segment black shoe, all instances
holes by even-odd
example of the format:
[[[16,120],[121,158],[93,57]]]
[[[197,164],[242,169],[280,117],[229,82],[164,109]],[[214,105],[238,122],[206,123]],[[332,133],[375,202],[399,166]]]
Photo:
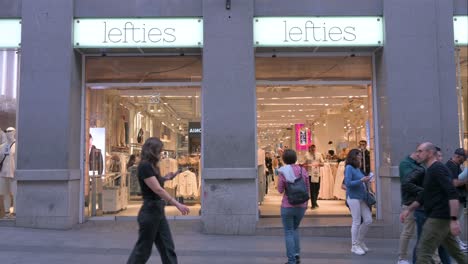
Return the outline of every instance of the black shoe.
[[[300,262],[300,256],[299,255],[295,255],[296,264],[300,264],[301,260]]]

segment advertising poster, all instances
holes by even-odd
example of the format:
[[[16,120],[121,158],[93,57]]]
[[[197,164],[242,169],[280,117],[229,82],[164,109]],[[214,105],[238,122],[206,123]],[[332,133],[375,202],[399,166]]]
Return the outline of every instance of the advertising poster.
[[[311,130],[306,128],[305,124],[297,124],[295,125],[296,145],[296,150],[299,151],[303,151],[308,149],[308,147],[312,144],[311,135]]]

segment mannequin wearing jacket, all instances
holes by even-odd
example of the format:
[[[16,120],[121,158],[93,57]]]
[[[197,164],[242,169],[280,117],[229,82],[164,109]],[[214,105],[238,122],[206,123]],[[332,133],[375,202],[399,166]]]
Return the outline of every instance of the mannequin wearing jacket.
[[[0,161],[5,157],[2,168],[0,172],[0,195],[3,195],[4,199],[3,200],[6,213],[9,214],[10,212],[10,205],[12,204],[11,195],[13,198],[13,208],[12,215],[14,215],[14,204],[16,201],[16,192],[17,188],[16,179],[15,180],[14,175],[16,168],[16,144],[15,137],[16,131],[14,127],[10,127],[6,129],[5,135],[2,140],[2,144],[0,146]]]

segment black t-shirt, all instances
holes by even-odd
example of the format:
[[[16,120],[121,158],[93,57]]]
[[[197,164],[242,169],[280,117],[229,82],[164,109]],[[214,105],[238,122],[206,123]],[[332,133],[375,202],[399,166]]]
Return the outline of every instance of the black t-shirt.
[[[152,164],[146,161],[143,161],[139,164],[138,169],[138,178],[141,189],[142,195],[144,200],[161,200],[161,197],[155,193],[148,187],[144,181],[144,179],[149,178],[155,176],[159,182],[162,187],[164,187],[164,181],[161,177],[160,172],[158,167],[152,166]]]
[[[458,179],[458,175],[462,172],[460,165],[457,164],[451,160],[448,160],[446,164],[451,173],[450,176],[450,180],[453,181],[454,179]],[[459,196],[460,202],[464,203],[466,199],[466,192],[465,185],[463,185],[455,188],[457,189]]]
[[[421,196],[419,196],[419,203],[423,205],[427,216],[431,218],[446,219],[450,219],[450,213],[449,200],[454,200],[458,199],[458,195],[450,179],[450,171],[443,163],[436,161],[426,171],[423,186],[424,189]]]

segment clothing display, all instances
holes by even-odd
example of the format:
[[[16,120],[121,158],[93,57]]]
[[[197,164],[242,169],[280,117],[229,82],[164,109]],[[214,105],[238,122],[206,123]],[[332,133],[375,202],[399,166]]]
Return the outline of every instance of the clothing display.
[[[333,195],[336,199],[345,200],[346,198],[346,191],[342,189],[342,185],[344,180],[345,162],[343,161],[338,164],[338,167],[335,175],[335,179],[333,191]]]
[[[93,144],[89,152],[89,171],[97,173],[97,175],[102,175],[103,171],[103,156],[100,149],[97,149]]]
[[[159,163],[160,172],[162,177],[163,177],[169,173],[172,172],[176,172],[178,169],[178,163],[176,159],[168,158],[163,158]],[[176,183],[175,181],[178,176],[175,179],[171,180],[165,182],[165,187],[168,188],[175,188],[177,184]]]
[[[17,182],[15,178],[16,162],[16,141],[15,139],[16,131],[13,127],[6,128],[6,132],[1,138],[2,142],[0,142],[0,161],[3,160],[3,164],[0,173],[0,193],[3,197],[4,208],[7,214],[10,213],[10,205],[13,205],[13,209],[14,211],[16,200],[17,186]],[[12,202],[11,197],[14,197]]]
[[[321,199],[327,200],[334,199],[333,190],[334,190],[335,176],[333,175],[330,163],[324,163],[324,167],[320,167],[321,181],[321,183],[320,190],[318,198]]]
[[[181,173],[173,180],[174,184],[177,188],[176,195],[180,197],[199,197],[199,191],[196,174],[188,170]]]

